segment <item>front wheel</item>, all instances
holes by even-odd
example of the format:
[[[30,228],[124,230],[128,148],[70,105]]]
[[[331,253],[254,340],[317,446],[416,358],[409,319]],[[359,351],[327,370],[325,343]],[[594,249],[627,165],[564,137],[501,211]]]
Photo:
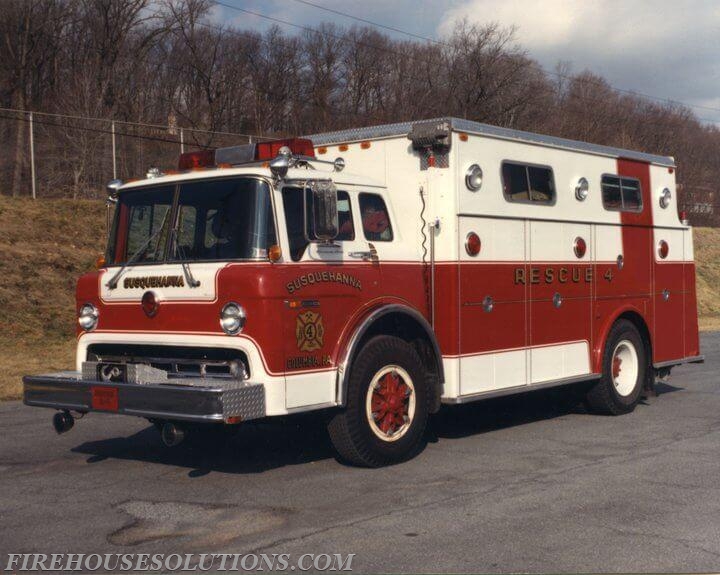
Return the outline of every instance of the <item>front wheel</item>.
[[[632,412],[639,400],[648,369],[645,344],[636,326],[627,320],[619,320],[612,327],[607,338],[603,355],[603,370],[602,377],[592,389],[587,393],[587,403],[594,412],[616,415]]]
[[[362,349],[353,365],[348,385],[346,407],[332,418],[328,427],[331,440],[341,458],[353,464],[369,467],[376,467],[396,463],[412,457],[421,447],[428,416],[430,380],[415,349],[403,340],[390,336],[377,336],[369,341]]]

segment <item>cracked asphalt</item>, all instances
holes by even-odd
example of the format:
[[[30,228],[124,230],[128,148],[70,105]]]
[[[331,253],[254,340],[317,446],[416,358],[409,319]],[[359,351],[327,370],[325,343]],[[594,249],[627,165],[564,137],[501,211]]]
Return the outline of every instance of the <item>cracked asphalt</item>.
[[[336,461],[318,416],[304,416],[242,427],[235,436],[224,441],[164,448],[154,428],[141,419],[92,414],[77,422],[72,432],[58,437],[50,427],[51,410],[33,409],[16,402],[0,404],[0,570],[9,553],[262,553],[355,553],[352,569],[362,572],[718,572],[720,561],[720,333],[701,335],[706,364],[676,367],[668,384],[658,384],[659,396],[639,405],[633,414],[620,417],[590,416],[576,403],[574,389],[552,390],[445,409],[432,421],[428,446],[415,460],[390,468],[371,470],[349,468]]]

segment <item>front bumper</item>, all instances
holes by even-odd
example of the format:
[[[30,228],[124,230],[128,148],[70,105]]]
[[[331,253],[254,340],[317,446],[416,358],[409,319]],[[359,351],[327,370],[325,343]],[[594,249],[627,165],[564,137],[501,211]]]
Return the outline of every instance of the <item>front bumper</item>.
[[[264,417],[266,413],[264,384],[254,383],[204,379],[170,381],[166,383],[142,384],[95,381],[83,379],[81,372],[62,372],[50,374],[24,377],[24,403],[29,406],[44,407],[81,412],[101,411],[150,418],[198,422],[217,422],[236,423]]]

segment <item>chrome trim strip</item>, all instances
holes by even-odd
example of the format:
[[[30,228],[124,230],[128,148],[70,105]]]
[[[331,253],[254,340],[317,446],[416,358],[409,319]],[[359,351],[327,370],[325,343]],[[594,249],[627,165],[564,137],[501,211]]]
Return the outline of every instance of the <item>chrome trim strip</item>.
[[[338,362],[336,396],[338,405],[345,406],[345,391],[347,387],[349,375],[349,360],[355,357],[358,345],[363,336],[374,322],[381,317],[390,313],[401,313],[409,316],[421,325],[432,342],[440,383],[444,383],[444,369],[441,352],[433,329],[423,315],[413,308],[398,304],[389,304],[376,309],[366,317],[352,335],[342,354],[342,359]]]
[[[537,145],[604,156],[642,161],[666,167],[675,167],[674,158],[573,140],[510,129],[452,117],[439,118],[366,127],[310,135],[306,137],[312,140],[315,146],[354,142],[363,140],[407,136],[414,123],[435,122],[449,122],[452,130],[474,134],[497,139],[508,140]]]
[[[569,377],[528,385],[515,386],[496,390],[492,390],[461,396],[454,398],[442,398],[442,403],[447,404],[460,404],[492,398],[516,394],[548,388],[600,379],[601,374],[587,374],[585,375]]]
[[[679,359],[653,363],[653,368],[657,369],[666,367],[670,367],[688,363],[704,363],[705,359],[704,355],[700,355],[696,356],[692,356]]]

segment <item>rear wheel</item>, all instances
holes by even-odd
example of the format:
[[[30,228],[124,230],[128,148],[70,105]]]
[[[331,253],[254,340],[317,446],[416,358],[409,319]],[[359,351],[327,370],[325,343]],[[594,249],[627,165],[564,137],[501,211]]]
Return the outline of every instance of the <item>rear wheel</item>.
[[[356,465],[375,467],[400,462],[412,456],[420,449],[427,422],[429,402],[429,378],[417,353],[412,346],[397,337],[387,336],[377,336],[369,341],[359,353],[352,367],[347,392],[346,407],[332,418],[328,427],[331,440],[341,458]]]
[[[633,323],[626,320],[618,320],[611,329],[607,338],[603,355],[603,373],[601,378],[593,388],[587,393],[587,403],[594,412],[618,415],[633,411],[640,397],[648,368],[645,344],[641,335]]]

